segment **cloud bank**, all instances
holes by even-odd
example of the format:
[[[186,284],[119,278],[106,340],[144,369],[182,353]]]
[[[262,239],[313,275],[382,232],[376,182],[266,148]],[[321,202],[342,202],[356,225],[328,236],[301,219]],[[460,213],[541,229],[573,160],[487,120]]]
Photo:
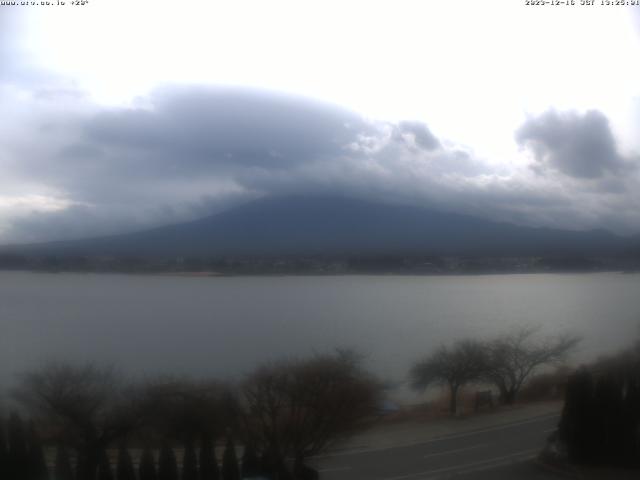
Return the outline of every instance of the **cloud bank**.
[[[33,96],[24,101],[31,107],[29,134],[2,135],[2,168],[12,180],[16,197],[0,199],[0,211],[4,216],[4,238],[8,241],[33,241],[97,235],[137,229],[196,218],[260,196],[296,194],[346,195],[386,202],[402,202],[524,224],[584,228],[606,227],[625,232],[637,231],[640,220],[630,206],[636,204],[637,158],[620,155],[606,118],[600,112],[549,112],[527,119],[514,135],[529,161],[495,164],[476,157],[471,148],[437,136],[425,123],[416,121],[388,122],[369,119],[334,105],[280,93],[229,87],[165,86],[138,100],[134,106],[103,109],[78,96],[61,100],[56,96]]]
[[[0,121],[0,243],[76,238],[124,232],[197,218],[262,196],[299,194],[344,195],[384,202],[396,202],[466,213],[500,221],[578,229],[607,228],[625,233],[640,232],[638,154],[621,153],[606,117],[600,111],[548,111],[514,126],[514,141],[522,148],[519,158],[481,159],[470,146],[440,136],[424,122],[413,119],[393,122],[368,118],[339,106],[279,92],[235,87],[191,85],[165,85],[123,107],[105,107],[97,104],[70,80],[33,67],[23,47],[14,39],[19,21],[0,16],[0,102],[4,114]],[[491,122],[492,112],[486,111],[486,122]]]

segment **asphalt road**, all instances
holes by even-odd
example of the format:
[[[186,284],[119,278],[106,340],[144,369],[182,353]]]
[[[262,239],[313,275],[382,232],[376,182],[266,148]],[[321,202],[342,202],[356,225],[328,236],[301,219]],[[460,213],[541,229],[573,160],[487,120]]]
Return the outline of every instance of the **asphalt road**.
[[[316,459],[315,463],[321,474],[321,480],[427,480],[454,477],[462,479],[538,479],[557,478],[552,474],[542,470],[532,462],[544,445],[546,439],[555,428],[559,415],[547,415],[521,421],[443,437],[425,442],[409,445],[335,454]]]

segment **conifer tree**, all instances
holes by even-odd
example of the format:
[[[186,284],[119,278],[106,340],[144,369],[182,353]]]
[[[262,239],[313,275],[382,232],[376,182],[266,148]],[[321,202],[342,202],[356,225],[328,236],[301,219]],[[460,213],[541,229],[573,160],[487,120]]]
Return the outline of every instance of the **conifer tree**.
[[[259,476],[260,472],[260,462],[253,442],[249,440],[246,444],[245,449],[243,453],[241,464],[242,478],[250,478]]]
[[[75,478],[78,480],[87,479],[91,480],[95,480],[96,474],[96,470],[93,470],[88,459],[86,450],[78,449],[77,452],[77,459],[75,469]],[[97,469],[97,463],[96,466]]]
[[[185,447],[183,459],[182,470],[182,480],[198,480],[198,472],[197,457],[194,446],[193,441],[189,439],[185,443]]]
[[[223,456],[222,473],[222,480],[240,480],[240,474],[237,456],[236,453],[234,443],[231,437],[228,437],[227,442]]]
[[[566,443],[569,460],[576,463],[584,463],[593,459],[594,451],[594,431],[592,419],[593,407],[593,378],[589,371],[583,368],[572,375],[568,380],[565,399],[565,403],[560,421],[559,430],[560,439]]]
[[[68,453],[65,447],[59,446],[57,449],[54,470],[54,480],[73,480],[74,478],[73,471]]]
[[[124,444],[121,444],[118,451],[118,455],[116,473],[116,480],[136,480],[135,472],[132,459],[129,451]]]
[[[35,426],[33,423],[30,423],[29,430],[28,453],[28,478],[31,480],[48,480],[49,474],[41,441]]]
[[[272,447],[267,447],[262,453],[260,460],[260,472],[270,478],[276,475],[278,470],[277,466],[276,453]]]
[[[8,429],[8,478],[17,479],[24,479],[29,478],[29,459],[24,425],[20,416],[16,413],[12,413],[9,420]]]
[[[99,480],[114,480],[113,474],[111,466],[111,462],[107,453],[104,449],[100,453],[100,458],[99,458],[97,478]]]
[[[6,437],[4,419],[0,418],[0,478],[8,478],[8,466],[9,454],[8,447],[6,441]]]
[[[199,456],[200,472],[200,480],[220,480],[220,474],[212,438],[209,434],[203,434],[201,441],[201,446]]]
[[[179,476],[176,458],[173,450],[167,442],[164,441],[160,451],[158,465],[158,480],[178,480]]]
[[[624,431],[624,454],[625,464],[630,467],[640,467],[640,364],[636,373],[630,376],[623,408],[626,427]]]
[[[140,461],[139,468],[139,480],[157,480],[157,477],[155,461],[152,451],[147,446],[143,451]]]
[[[616,376],[608,373],[599,377],[594,390],[594,399],[591,420],[593,427],[592,436],[594,444],[594,453],[593,463],[608,464],[618,464],[623,453],[623,441],[625,425],[625,420],[623,416],[623,385]]]

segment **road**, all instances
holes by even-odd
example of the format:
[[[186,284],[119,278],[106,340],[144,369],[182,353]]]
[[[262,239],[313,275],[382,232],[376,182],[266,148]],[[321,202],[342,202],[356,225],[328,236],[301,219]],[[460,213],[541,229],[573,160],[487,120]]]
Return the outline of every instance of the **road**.
[[[322,480],[427,480],[454,477],[462,479],[540,479],[557,478],[552,474],[542,470],[532,462],[544,445],[546,439],[556,427],[559,417],[556,413],[510,423],[451,435],[409,445],[397,446],[333,454],[317,459],[315,463],[320,472]]]

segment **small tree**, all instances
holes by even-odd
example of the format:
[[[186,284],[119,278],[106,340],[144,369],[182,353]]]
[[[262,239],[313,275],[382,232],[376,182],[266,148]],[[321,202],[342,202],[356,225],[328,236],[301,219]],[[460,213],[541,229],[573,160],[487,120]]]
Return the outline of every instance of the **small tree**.
[[[158,480],[178,480],[179,476],[176,458],[173,450],[166,440],[162,445],[159,456],[158,467]]]
[[[65,447],[58,447],[57,449],[54,470],[54,480],[73,480],[74,478],[73,471],[68,453]]]
[[[99,457],[98,471],[97,480],[113,480],[113,474],[111,466],[111,463],[106,451],[102,450]]]
[[[260,368],[253,373],[246,382],[243,395],[251,438],[256,439],[272,463],[281,464],[284,457],[292,457],[299,464],[307,457],[321,453],[338,440],[348,435],[371,419],[378,405],[380,384],[360,368],[359,359],[350,352],[343,351],[332,355],[320,355],[304,360],[285,362]]]
[[[200,480],[219,480],[220,477],[218,465],[211,435],[206,433],[202,435],[200,452],[199,456],[200,472]]]
[[[534,336],[538,329],[530,327],[522,327],[487,344],[487,368],[483,375],[486,380],[496,385],[500,393],[500,400],[506,404],[513,404],[521,388],[534,372],[543,365],[556,364],[564,360],[580,341],[579,337],[567,335],[540,340],[536,340]]]
[[[141,398],[133,394],[132,390],[125,389],[119,377],[113,369],[88,365],[79,367],[66,364],[53,364],[25,375],[15,395],[35,414],[46,420],[51,428],[59,433],[60,440],[74,447],[78,453],[78,476],[82,478],[94,478],[97,472],[101,451],[105,449],[114,441],[123,437],[141,423],[145,409]]]
[[[29,456],[25,429],[24,424],[20,416],[16,413],[12,413],[9,418],[8,431],[8,464],[9,478],[29,478]]]
[[[8,478],[9,474],[8,468],[9,456],[9,452],[5,436],[5,428],[4,419],[0,417],[0,478]]]
[[[484,346],[479,342],[468,340],[455,342],[451,347],[442,346],[429,356],[420,362],[414,365],[410,372],[413,389],[422,390],[433,384],[447,385],[450,393],[450,401],[449,410],[451,415],[455,415],[457,411],[457,399],[460,388],[469,383],[478,381],[486,369],[486,355]]]
[[[242,458],[241,463],[242,478],[252,478],[260,475],[260,461],[257,454],[254,443],[254,442],[250,440],[245,443],[245,447]]]
[[[597,457],[593,460],[606,464],[621,464],[624,448],[624,432],[628,424],[629,419],[625,419],[624,414],[625,381],[618,375],[608,374],[600,376],[595,383],[593,403],[593,409],[591,413],[594,437],[598,439],[598,447],[596,451]]]
[[[29,429],[28,454],[28,467],[29,473],[28,480],[48,480],[49,474],[41,441],[34,424],[31,422]]]
[[[591,416],[594,410],[593,401],[594,380],[591,374],[585,367],[570,376],[568,380],[564,406],[558,430],[560,440],[566,444],[569,460],[576,463],[586,463],[594,458],[596,454],[596,442],[594,438],[594,430]]]
[[[222,480],[240,480],[240,473],[239,468],[238,461],[233,440],[229,437],[226,444],[225,450],[223,455],[222,474]]]
[[[140,459],[139,468],[139,480],[157,480],[157,474],[154,456],[150,448],[146,447],[143,451]]]
[[[640,363],[637,363],[635,376],[630,376],[625,399],[622,411],[622,416],[625,420],[625,424],[626,428],[623,429],[622,448],[622,456],[629,460],[629,466],[637,468],[640,467],[640,367]],[[637,352],[640,353],[640,347]],[[640,355],[637,356],[640,360]]]
[[[187,440],[185,445],[182,468],[182,480],[198,480],[198,473],[197,458],[193,443],[191,440]]]
[[[136,480],[135,470],[131,456],[128,450],[123,442],[119,447],[118,451],[118,455],[116,473],[116,480]]]

